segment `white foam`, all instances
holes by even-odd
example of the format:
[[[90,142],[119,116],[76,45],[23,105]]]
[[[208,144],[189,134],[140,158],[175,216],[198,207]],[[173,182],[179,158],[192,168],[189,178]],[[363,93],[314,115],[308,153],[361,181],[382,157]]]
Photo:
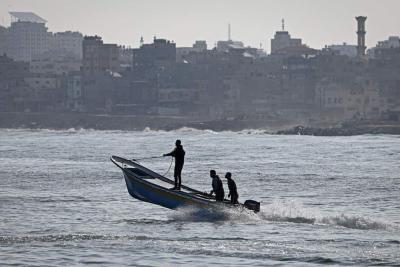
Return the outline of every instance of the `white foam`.
[[[317,222],[321,224],[334,225],[341,226],[347,228],[365,230],[375,230],[382,229],[384,230],[392,228],[390,224],[382,222],[356,215],[350,215],[340,214],[338,215],[330,216],[319,218]]]
[[[396,229],[392,224],[383,222],[378,220],[357,215],[335,214],[322,214],[318,209],[305,208],[301,202],[290,200],[288,201],[275,201],[271,204],[262,207],[261,211],[256,214],[252,211],[245,209],[234,209],[230,208],[218,210],[208,210],[186,207],[179,210],[171,215],[171,219],[179,221],[189,221],[193,222],[204,221],[211,222],[226,221],[247,222],[251,221],[266,222],[295,223],[314,224],[348,228],[352,229],[367,230],[385,230]]]
[[[367,230],[387,230],[394,228],[391,224],[374,219],[358,215],[338,214],[323,214],[318,210],[309,208],[305,208],[301,202],[292,200],[288,201],[275,201],[271,204],[264,207],[260,213],[260,217],[268,221],[273,221],[297,223],[304,223],[337,226],[354,229]]]
[[[218,134],[218,132],[208,129],[203,129],[205,130],[199,129],[198,129],[190,127],[181,127],[181,128],[174,130],[170,131],[172,132],[185,133],[189,132],[198,133],[205,133]]]
[[[189,221],[193,222],[204,221],[208,222],[229,221],[248,221],[252,217],[254,217],[254,212],[246,209],[237,209],[231,208],[221,209],[215,210],[217,209],[201,209],[189,207],[179,208],[176,212],[171,215],[171,219],[179,221]],[[252,219],[257,219],[256,217]]]

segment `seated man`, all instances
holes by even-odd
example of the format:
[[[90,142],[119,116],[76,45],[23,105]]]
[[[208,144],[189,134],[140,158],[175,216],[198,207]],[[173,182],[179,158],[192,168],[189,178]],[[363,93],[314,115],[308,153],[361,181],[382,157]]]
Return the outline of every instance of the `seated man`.
[[[213,195],[211,194],[215,193],[215,197],[216,201],[223,201],[224,199],[224,191],[222,182],[218,175],[216,175],[216,171],[214,170],[210,170],[210,176],[212,179],[212,188],[214,188],[210,191],[210,195]]]
[[[225,176],[225,177],[228,181],[228,185],[229,191],[228,197],[232,198],[231,199],[231,203],[234,204],[238,204],[238,194],[236,184],[232,178],[231,176],[232,176],[230,172],[227,172]]]

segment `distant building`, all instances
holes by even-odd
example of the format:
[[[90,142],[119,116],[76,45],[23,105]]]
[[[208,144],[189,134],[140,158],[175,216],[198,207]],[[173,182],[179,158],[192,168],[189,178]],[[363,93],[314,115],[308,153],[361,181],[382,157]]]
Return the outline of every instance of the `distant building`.
[[[91,76],[105,71],[118,72],[119,70],[119,47],[115,44],[104,44],[101,37],[97,36],[85,36],[83,42],[83,50],[82,71],[84,76]]]
[[[29,63],[25,62],[17,62],[10,58],[4,55],[0,55],[0,111],[15,111],[19,110],[23,111],[26,107],[24,99],[30,96],[24,91],[27,87],[23,79],[28,75],[29,71]]]
[[[379,90],[373,84],[365,85],[359,82],[355,82],[354,84],[348,84],[346,87],[340,84],[330,81],[322,80],[317,84],[316,91],[316,97],[321,109],[322,113],[327,118],[332,121],[343,121],[355,119],[378,119],[386,109],[385,101],[379,94]]]
[[[79,112],[83,111],[82,88],[81,76],[80,72],[70,72],[67,77],[66,96],[66,108],[70,111]]]
[[[59,32],[54,34],[53,37],[53,41],[52,39],[53,45],[52,50],[56,53],[65,55],[79,59],[83,58],[82,57],[82,47],[83,37],[81,33],[77,32],[65,31],[67,32]]]
[[[30,90],[34,92],[34,96],[31,111],[59,111],[64,110],[65,96],[64,91],[62,87],[62,78],[56,75],[50,74],[29,74],[24,80],[28,86],[29,86]]]
[[[66,75],[70,72],[75,72],[80,71],[82,65],[81,61],[74,58],[68,57],[60,57],[56,58],[54,55],[50,57],[42,57],[39,59],[33,59],[30,64],[30,72],[40,74],[49,74],[62,75]]]
[[[49,50],[51,43],[52,34],[47,31],[47,27],[45,25],[46,21],[35,14],[30,12],[10,12],[12,19],[11,25],[8,31],[7,44],[8,55],[12,58],[18,61],[25,61],[30,62],[35,57]]]
[[[388,39],[388,40],[383,41],[379,41],[377,45],[378,48],[388,48],[386,49],[393,48],[399,48],[400,46],[400,37],[398,36],[390,36]]]
[[[153,44],[143,44],[139,49],[133,49],[133,67],[149,67],[154,66],[158,62],[162,61],[163,62],[170,62],[172,63],[176,61],[176,44],[165,39],[158,39],[154,38]]]
[[[394,52],[389,50],[393,50],[398,49],[400,48],[400,37],[396,36],[391,36],[387,39],[389,40],[379,41],[376,46],[368,50],[368,56],[371,58],[375,58],[382,57],[382,55],[391,54]]]
[[[157,113],[161,115],[186,115],[194,109],[194,106],[199,96],[197,90],[190,88],[163,88],[158,91],[158,108]]]
[[[19,62],[14,60],[6,55],[0,55],[0,81],[2,81],[12,79],[23,79],[23,77],[29,73],[29,63],[25,62]]]
[[[199,53],[203,52],[207,50],[207,45],[206,41],[196,41],[193,45],[192,47],[177,47],[176,50],[176,58],[177,62],[180,62],[184,60],[185,56],[186,56],[190,53],[194,52]]]
[[[31,12],[10,12],[12,19],[11,26],[7,29],[0,26],[0,54],[7,53],[8,55],[16,60],[29,62],[35,59],[49,58],[51,56],[57,57],[64,56],[81,60],[82,56],[82,43],[83,37],[81,33],[68,31],[64,32],[54,33],[48,32],[46,25],[46,21],[42,18]]]
[[[131,69],[132,65],[133,53],[133,49],[129,48],[131,47],[119,46],[119,62],[121,70],[126,70]]]
[[[102,113],[111,111],[117,90],[116,90],[119,78],[114,77],[107,72],[97,72],[92,76],[88,77],[83,76],[82,79],[82,97],[85,111]]]
[[[271,54],[274,54],[279,52],[280,50],[285,49],[289,47],[294,47],[303,46],[302,44],[302,40],[298,38],[291,38],[291,36],[288,31],[281,30],[283,31],[277,31],[273,39],[271,39]]]
[[[114,84],[114,90],[112,100],[113,104],[111,109],[113,113],[120,114],[146,114],[149,112],[149,108],[155,106],[157,102],[157,92],[152,83],[147,81],[141,80],[137,80],[133,77],[129,76],[123,76],[117,80]],[[154,115],[155,110],[151,111]]]
[[[331,45],[327,46],[327,48],[335,52],[339,55],[344,55],[352,58],[357,57],[357,45],[351,45],[344,43],[341,45]]]
[[[238,49],[244,49],[244,45],[243,42],[239,41],[236,41],[229,40],[225,41],[219,41],[217,42],[217,46],[216,48],[218,52],[228,52],[231,48]]]
[[[206,41],[202,40],[198,40],[193,44],[193,48],[198,52],[202,52],[207,50],[207,45]]]
[[[25,77],[25,81],[28,85],[28,86],[37,90],[48,89],[53,89],[60,88],[60,82],[57,76],[56,75],[46,74],[47,75],[39,74],[32,74],[27,77]]]
[[[0,26],[0,56],[7,53],[6,48],[7,50],[7,29],[4,27]]]

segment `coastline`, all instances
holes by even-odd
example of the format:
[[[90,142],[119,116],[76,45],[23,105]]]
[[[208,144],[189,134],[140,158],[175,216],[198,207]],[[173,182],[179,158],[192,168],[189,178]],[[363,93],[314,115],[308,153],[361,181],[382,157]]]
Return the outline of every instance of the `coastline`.
[[[146,129],[172,131],[186,127],[200,130],[225,131],[241,131],[251,129],[261,130],[268,134],[289,135],[339,136],[346,136],[368,134],[387,134],[400,135],[400,122],[358,122],[343,124],[339,126],[325,125],[315,125],[303,126],[301,122],[270,120],[249,120],[237,119],[215,120],[196,120],[191,117],[154,116],[146,115],[139,116],[133,115],[112,115],[98,114],[76,113],[34,113],[12,112],[0,112],[0,128],[19,129],[17,128],[36,129],[51,129],[55,130],[78,129],[111,130],[136,131],[141,131]]]

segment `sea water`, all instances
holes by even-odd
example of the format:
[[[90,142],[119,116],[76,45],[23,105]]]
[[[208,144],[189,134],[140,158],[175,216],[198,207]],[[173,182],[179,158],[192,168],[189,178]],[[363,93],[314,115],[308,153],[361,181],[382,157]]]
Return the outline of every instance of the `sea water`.
[[[371,135],[344,137],[280,136],[267,134],[261,131],[223,132],[201,131],[189,129],[168,132],[147,130],[142,132],[79,130],[58,131],[46,130],[18,130],[2,129],[0,133],[0,266],[79,266],[91,264],[97,266],[206,266],[213,265],[236,266],[298,266],[323,264],[344,265],[400,265],[400,136]],[[160,155],[172,151],[176,139],[181,139],[187,154],[183,174],[183,183],[202,191],[211,191],[210,169],[215,169],[222,178],[228,170],[238,186],[239,200],[253,199],[261,202],[261,213],[227,211],[219,214],[211,214],[192,209],[174,211],[133,199],[128,195],[122,173],[108,158],[113,155],[137,159]],[[172,178],[171,160],[167,156],[155,159],[139,161],[149,168]]]

